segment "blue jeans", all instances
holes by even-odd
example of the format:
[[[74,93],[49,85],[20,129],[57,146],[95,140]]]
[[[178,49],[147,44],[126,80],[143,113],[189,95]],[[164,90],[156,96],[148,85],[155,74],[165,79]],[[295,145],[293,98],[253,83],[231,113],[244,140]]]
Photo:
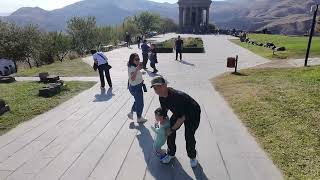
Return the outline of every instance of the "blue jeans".
[[[134,86],[129,85],[129,90],[131,94],[134,98],[134,100],[135,100],[133,105],[131,109],[132,112],[136,112],[137,113],[137,117],[140,118],[142,115],[143,110],[144,106],[144,101],[142,87],[142,83],[139,84]]]

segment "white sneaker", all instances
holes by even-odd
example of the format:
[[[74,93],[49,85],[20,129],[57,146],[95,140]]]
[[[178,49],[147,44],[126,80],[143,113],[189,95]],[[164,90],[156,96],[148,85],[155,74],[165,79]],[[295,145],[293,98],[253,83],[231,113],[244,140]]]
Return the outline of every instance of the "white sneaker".
[[[192,168],[194,168],[198,165],[198,161],[195,157],[194,159],[190,159],[190,163]]]
[[[127,115],[129,119],[133,119],[133,112],[128,113]]]
[[[161,159],[161,162],[165,164],[171,163],[169,162],[174,158],[176,157],[174,156],[166,155],[165,157]]]
[[[148,120],[142,117],[138,118],[137,121],[138,123],[142,123],[147,121]]]

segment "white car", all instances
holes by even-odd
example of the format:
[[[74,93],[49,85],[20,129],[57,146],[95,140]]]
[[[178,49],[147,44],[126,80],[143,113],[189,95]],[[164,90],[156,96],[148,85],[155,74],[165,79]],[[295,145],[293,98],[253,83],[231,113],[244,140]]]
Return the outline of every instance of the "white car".
[[[13,61],[11,60],[6,59],[2,58],[0,60],[0,76],[6,76],[12,74],[16,72],[16,68]]]

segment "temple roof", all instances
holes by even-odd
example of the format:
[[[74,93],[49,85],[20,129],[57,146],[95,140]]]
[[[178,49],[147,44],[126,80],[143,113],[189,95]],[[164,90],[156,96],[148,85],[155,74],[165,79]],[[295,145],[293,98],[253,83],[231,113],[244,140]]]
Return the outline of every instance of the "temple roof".
[[[179,6],[182,7],[188,6],[199,7],[207,7],[211,5],[212,1],[210,0],[179,0],[178,3]]]

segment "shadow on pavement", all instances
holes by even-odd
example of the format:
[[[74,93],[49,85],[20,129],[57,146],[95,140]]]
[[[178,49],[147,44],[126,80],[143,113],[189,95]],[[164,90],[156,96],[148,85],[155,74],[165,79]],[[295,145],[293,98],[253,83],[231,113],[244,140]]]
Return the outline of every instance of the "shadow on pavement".
[[[98,102],[107,101],[111,99],[114,94],[112,92],[112,88],[109,88],[107,91],[107,93],[105,89],[101,90],[101,93],[100,94],[96,94],[95,96],[95,100],[92,102]]]
[[[151,135],[149,130],[146,128],[144,124],[139,124],[137,127],[133,122],[131,123],[130,124],[130,129],[136,129],[141,133],[137,135],[137,139],[142,150],[143,151],[144,159],[147,165],[147,169],[153,177],[157,180],[192,180],[193,178],[189,176],[183,168],[178,159],[174,159],[168,164],[162,164],[157,156],[154,155],[153,150],[153,139]]]

